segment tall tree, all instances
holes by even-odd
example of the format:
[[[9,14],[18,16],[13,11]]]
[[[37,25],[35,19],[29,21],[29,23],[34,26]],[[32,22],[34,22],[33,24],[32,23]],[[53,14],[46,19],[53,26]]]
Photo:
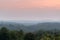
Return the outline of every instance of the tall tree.
[[[10,40],[17,40],[18,37],[16,35],[16,31],[11,31],[10,34]]]
[[[24,38],[24,40],[35,40],[35,35],[31,33],[27,33]]]
[[[22,40],[23,38],[24,33],[23,30],[19,30],[21,31],[17,31],[17,34],[16,32],[18,39],[18,40]]]
[[[9,32],[7,28],[6,27],[2,27],[0,31],[0,40],[9,40]]]

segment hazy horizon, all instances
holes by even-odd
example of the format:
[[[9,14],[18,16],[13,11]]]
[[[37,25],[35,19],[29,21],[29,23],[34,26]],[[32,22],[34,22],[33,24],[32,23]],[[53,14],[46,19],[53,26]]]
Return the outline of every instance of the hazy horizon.
[[[9,20],[18,20],[16,21],[21,20],[25,20],[38,21],[60,21],[60,0],[0,0],[0,20],[8,21]]]

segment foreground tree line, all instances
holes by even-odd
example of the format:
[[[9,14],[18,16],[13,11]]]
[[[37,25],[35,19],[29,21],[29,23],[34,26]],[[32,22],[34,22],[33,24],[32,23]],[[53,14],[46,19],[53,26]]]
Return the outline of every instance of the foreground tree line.
[[[51,31],[47,31],[41,30],[37,32],[34,32],[30,33],[32,32],[26,33],[22,30],[17,31],[15,30],[8,30],[7,28],[3,27],[0,29],[0,40],[60,40],[60,31],[55,31],[57,30]]]

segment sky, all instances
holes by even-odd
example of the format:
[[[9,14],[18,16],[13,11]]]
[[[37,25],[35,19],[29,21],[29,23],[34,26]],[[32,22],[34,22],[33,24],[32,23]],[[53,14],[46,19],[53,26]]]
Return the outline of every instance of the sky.
[[[41,20],[46,21],[60,21],[60,0],[0,0],[0,20],[28,20],[39,21],[43,21]]]

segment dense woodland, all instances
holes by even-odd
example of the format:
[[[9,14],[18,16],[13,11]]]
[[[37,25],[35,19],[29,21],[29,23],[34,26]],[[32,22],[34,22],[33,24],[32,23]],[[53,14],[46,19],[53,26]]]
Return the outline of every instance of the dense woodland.
[[[43,31],[45,30],[40,30],[36,32],[27,32],[27,33],[22,30],[16,31],[18,30],[10,30],[5,27],[1,27],[3,28],[0,28],[0,40],[60,40],[60,31],[58,31],[55,29],[56,30],[52,30],[46,31],[48,30]]]

